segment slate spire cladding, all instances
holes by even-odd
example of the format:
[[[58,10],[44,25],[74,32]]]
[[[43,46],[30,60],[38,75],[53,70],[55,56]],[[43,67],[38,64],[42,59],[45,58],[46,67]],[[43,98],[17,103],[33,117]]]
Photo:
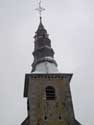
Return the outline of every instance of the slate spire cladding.
[[[46,29],[44,27],[42,23],[42,17],[40,17],[40,23],[38,28],[36,32],[34,37],[35,41],[34,44],[35,42],[33,55],[34,57],[34,61],[32,65],[32,72],[36,70],[35,69],[36,65],[42,62],[46,62],[44,61],[48,62],[53,63],[57,66],[57,64],[55,60],[54,59],[54,51],[51,47],[51,39],[50,41],[49,36]]]

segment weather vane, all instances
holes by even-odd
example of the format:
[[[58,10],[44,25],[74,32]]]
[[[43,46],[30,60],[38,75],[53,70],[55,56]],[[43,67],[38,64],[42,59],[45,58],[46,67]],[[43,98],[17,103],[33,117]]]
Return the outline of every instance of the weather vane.
[[[41,5],[42,1],[40,0],[39,3],[39,7],[34,10],[37,10],[39,13],[40,19],[41,17],[42,10],[43,11],[45,11],[45,7],[44,9]]]

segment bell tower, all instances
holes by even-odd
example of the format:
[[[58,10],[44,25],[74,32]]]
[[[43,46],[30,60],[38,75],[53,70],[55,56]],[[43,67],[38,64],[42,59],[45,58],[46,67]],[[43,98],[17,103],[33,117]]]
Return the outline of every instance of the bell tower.
[[[65,73],[61,73],[58,71],[57,64],[54,58],[54,51],[51,47],[51,41],[49,38],[49,36],[46,29],[44,27],[42,22],[41,11],[45,9],[41,7],[41,1],[39,4],[39,8],[35,9],[39,11],[40,15],[40,22],[37,31],[35,32],[34,41],[34,49],[33,53],[34,59],[32,66],[32,70],[30,74],[26,74],[25,78],[24,97],[27,98],[27,109],[28,115],[24,122],[20,125],[80,125],[80,123],[79,122],[75,120],[75,118],[72,101],[70,89],[70,82],[73,74]]]

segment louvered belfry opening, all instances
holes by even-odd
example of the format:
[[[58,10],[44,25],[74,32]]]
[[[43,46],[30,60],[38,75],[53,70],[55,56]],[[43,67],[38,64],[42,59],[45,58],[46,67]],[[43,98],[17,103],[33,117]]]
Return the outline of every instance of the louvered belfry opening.
[[[49,87],[46,87],[46,99],[49,100],[55,100],[56,99],[56,95],[55,88],[51,86],[47,86]]]

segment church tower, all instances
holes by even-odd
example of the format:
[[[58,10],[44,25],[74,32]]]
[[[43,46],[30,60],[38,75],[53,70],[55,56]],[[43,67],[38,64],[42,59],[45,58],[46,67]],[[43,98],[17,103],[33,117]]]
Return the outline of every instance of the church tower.
[[[34,37],[34,49],[33,53],[34,59],[32,66],[32,70],[30,74],[26,74],[25,78],[24,97],[27,98],[27,107],[28,115],[24,122],[20,125],[80,125],[80,123],[75,120],[75,118],[72,101],[70,89],[70,82],[73,74],[60,73],[58,70],[56,60],[55,62],[54,55],[54,51],[51,47],[51,41],[47,32],[47,31],[43,25],[42,21],[41,12],[43,9],[39,4],[39,8],[38,9],[40,13],[40,22],[37,30]]]

